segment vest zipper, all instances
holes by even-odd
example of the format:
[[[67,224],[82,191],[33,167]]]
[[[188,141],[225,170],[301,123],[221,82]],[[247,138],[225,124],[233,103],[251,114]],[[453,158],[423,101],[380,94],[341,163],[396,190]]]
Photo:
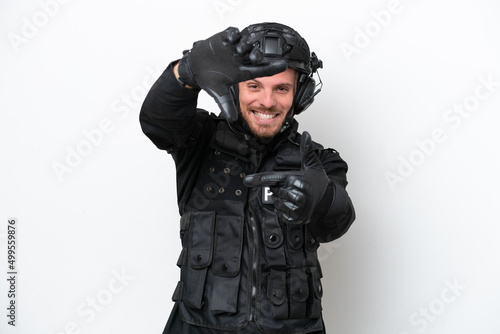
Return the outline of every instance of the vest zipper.
[[[250,285],[250,310],[249,321],[256,321],[258,306],[258,292],[260,282],[259,263],[260,256],[259,249],[259,243],[260,239],[259,228],[253,212],[253,208],[259,208],[259,202],[254,206],[251,200],[248,199],[252,197],[249,192],[247,199],[248,206],[247,206],[249,221],[249,229],[248,229],[250,244],[250,260],[251,266],[249,275]],[[253,151],[255,160],[252,162],[255,167],[254,171],[258,171],[264,155],[260,152]]]
[[[252,243],[250,251],[251,263],[250,273],[249,277],[251,282],[250,297],[250,302],[251,308],[250,310],[249,321],[255,321],[257,308],[257,294],[258,285],[257,287],[259,276],[258,269],[258,262],[259,256],[258,252],[259,248],[259,242],[258,238],[257,225],[254,216],[250,211],[249,218],[250,223],[249,230],[249,238]]]

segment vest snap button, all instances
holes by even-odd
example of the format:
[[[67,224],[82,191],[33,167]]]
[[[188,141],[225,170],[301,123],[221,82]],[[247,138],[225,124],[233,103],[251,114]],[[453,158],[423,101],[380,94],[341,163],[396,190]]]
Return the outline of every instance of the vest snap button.
[[[222,271],[226,271],[228,268],[226,264],[223,264],[222,267]]]
[[[242,194],[242,191],[238,189],[238,190],[235,191],[235,193],[238,197],[239,196]]]
[[[220,194],[222,194],[226,191],[225,190],[224,188],[220,188],[219,191]]]
[[[228,167],[224,168],[224,173],[228,174],[229,172],[230,174],[230,168],[226,168]]]
[[[240,173],[240,177],[243,178],[247,177],[246,176],[246,174],[244,173]]]
[[[275,242],[277,240],[277,236],[273,234],[269,236],[269,240],[272,242]]]
[[[209,169],[211,173],[215,172],[215,168],[214,167],[210,167],[210,169]]]
[[[198,254],[196,257],[196,259],[199,263],[202,259],[202,256]]]

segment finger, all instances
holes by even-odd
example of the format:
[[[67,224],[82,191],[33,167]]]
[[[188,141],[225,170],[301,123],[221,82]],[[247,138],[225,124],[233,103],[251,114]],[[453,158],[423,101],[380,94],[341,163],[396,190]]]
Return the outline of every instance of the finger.
[[[236,51],[240,56],[244,56],[252,49],[253,45],[252,41],[248,40],[248,38],[241,38],[241,39],[237,45],[236,46]]]
[[[261,63],[263,59],[263,55],[261,50],[256,45],[249,54],[249,58],[252,64],[255,65],[259,64]]]
[[[274,61],[269,63],[256,65],[241,65],[240,70],[248,73],[248,79],[260,77],[271,76],[278,73],[285,71],[287,68],[287,63],[283,59],[278,61]]]
[[[248,187],[267,186],[275,186],[285,181],[287,177],[286,175],[278,173],[260,173],[256,174],[247,175],[243,180],[244,185]]]
[[[229,43],[234,44],[240,40],[241,36],[239,29],[235,27],[230,27],[225,30],[226,35],[225,36],[225,41],[226,39]]]
[[[307,199],[305,195],[302,191],[295,189],[291,189],[287,191],[283,195],[282,193],[282,197],[289,203],[290,203],[290,208],[293,203],[295,209],[298,207],[302,207],[306,202]]]

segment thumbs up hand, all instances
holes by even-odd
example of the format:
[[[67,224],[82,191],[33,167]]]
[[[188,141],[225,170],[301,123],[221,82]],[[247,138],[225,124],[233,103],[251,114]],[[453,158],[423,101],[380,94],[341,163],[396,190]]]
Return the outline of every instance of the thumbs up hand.
[[[272,193],[273,191],[272,199],[279,218],[282,222],[292,224],[302,224],[310,222],[320,202],[324,195],[330,181],[319,159],[313,150],[311,137],[308,132],[304,132],[301,137],[300,152],[302,157],[301,170],[297,171],[283,172],[270,172],[248,175],[244,180],[244,184],[249,187],[270,186]]]

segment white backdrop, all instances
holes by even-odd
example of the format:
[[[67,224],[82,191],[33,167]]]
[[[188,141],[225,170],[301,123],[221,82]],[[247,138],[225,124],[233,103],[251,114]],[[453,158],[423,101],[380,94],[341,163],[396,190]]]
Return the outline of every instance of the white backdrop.
[[[2,1],[0,5],[0,263],[0,333],[45,334],[161,333],[172,306],[170,298],[178,278],[176,262],[180,248],[174,169],[170,156],[156,148],[140,131],[137,115],[147,90],[170,61],[177,58],[196,41],[231,26],[243,27],[260,21],[276,21],[295,27],[324,62],[321,77],[325,85],[312,107],[298,117],[301,131],[308,130],[316,141],[337,149],[349,164],[349,191],[357,211],[357,219],[346,236],[319,249],[324,271],[324,311],[328,333],[349,334],[444,334],[500,334],[500,309],[499,178],[500,44],[500,3],[496,0],[418,0],[291,1],[285,2],[229,0],[183,1],[122,0],[102,1],[53,0]],[[15,274],[8,274],[8,241],[15,240]],[[200,100],[201,105],[215,112],[215,104],[205,94]],[[15,236],[7,230],[15,217]]]

